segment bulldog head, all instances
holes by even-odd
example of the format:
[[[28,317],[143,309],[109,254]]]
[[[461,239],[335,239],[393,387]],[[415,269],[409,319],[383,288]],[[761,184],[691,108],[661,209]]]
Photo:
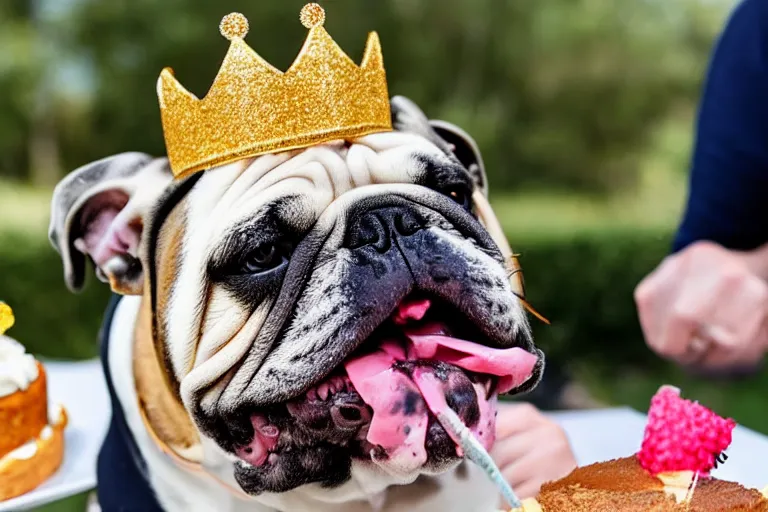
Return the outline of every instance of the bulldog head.
[[[459,462],[456,446],[428,408],[423,395],[425,383],[432,383],[486,447],[493,444],[496,396],[502,392],[524,392],[536,386],[543,369],[544,355],[534,347],[523,307],[521,280],[509,263],[511,255],[486,200],[486,182],[482,160],[473,139],[451,124],[429,121],[417,107],[403,97],[393,99],[394,132],[243,160],[174,182],[165,160],[134,153],[118,155],[81,167],[62,181],[54,193],[50,237],[63,258],[66,282],[75,291],[83,285],[86,257],[94,263],[97,275],[119,293],[142,294],[151,304],[156,348],[172,386],[199,430],[231,456],[237,481],[247,493],[284,492],[305,484],[340,485],[358,471],[374,472],[384,484],[412,482],[419,474],[443,472]]]

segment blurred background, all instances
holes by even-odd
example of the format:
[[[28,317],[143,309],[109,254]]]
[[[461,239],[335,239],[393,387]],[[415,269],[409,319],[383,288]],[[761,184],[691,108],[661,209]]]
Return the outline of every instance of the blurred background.
[[[471,132],[483,150],[491,182],[492,202],[524,267],[530,301],[553,325],[535,324],[538,342],[565,377],[579,384],[594,399],[607,404],[628,404],[643,411],[659,383],[668,382],[747,426],[768,433],[768,418],[762,413],[761,390],[768,389],[768,374],[727,382],[703,381],[654,358],[643,343],[631,295],[637,282],[664,257],[683,206],[696,108],[711,48],[736,0],[325,0],[328,30],[354,60],[360,59],[368,29],[380,32],[391,93],[410,96],[432,117],[449,120]],[[95,357],[97,332],[108,293],[94,279],[82,295],[72,297],[64,287],[60,262],[46,238],[51,189],[65,173],[87,162],[129,149],[161,155],[164,148],[154,83],[163,67],[172,66],[183,85],[203,97],[228,47],[216,28],[221,17],[231,11],[242,11],[250,20],[249,44],[277,67],[287,70],[307,34],[297,19],[304,0],[228,0],[224,2],[177,0],[0,0],[0,296],[15,308],[18,324],[10,333],[39,355],[61,358]]]

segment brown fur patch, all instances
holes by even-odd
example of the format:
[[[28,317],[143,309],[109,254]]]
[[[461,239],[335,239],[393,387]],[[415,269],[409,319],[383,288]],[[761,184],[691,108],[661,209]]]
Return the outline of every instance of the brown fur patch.
[[[145,283],[145,290],[134,336],[134,373],[140,408],[150,434],[156,441],[183,457],[200,444],[197,430],[178,396],[178,383],[169,360],[166,348],[165,317],[178,273],[178,264],[183,245],[185,208],[183,201],[170,212],[158,234],[155,256],[156,280],[156,317],[153,323],[149,282]]]
[[[184,407],[168,384],[168,380],[155,348],[152,337],[151,305],[146,294],[142,301],[135,331],[133,365],[137,395],[140,409],[145,419],[150,435],[162,444],[166,445],[178,455],[185,456],[200,443],[197,431]]]
[[[154,262],[156,270],[156,303],[155,310],[157,331],[153,333],[155,349],[164,367],[174,392],[178,397],[178,389],[179,385],[170,362],[166,345],[166,316],[175,284],[177,279],[185,229],[185,204],[183,200],[167,216],[158,235]]]

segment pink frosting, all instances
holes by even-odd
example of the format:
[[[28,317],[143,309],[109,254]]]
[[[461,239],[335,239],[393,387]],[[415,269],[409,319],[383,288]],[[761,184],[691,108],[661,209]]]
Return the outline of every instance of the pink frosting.
[[[346,371],[356,390],[373,411],[372,422],[366,439],[371,443],[383,447],[391,460],[395,460],[398,467],[403,469],[420,467],[427,458],[424,442],[428,425],[427,405],[432,412],[447,407],[445,394],[447,384],[436,377],[432,368],[427,366],[416,368],[413,378],[398,370],[395,364],[399,361],[428,360],[445,362],[468,371],[499,377],[499,392],[506,392],[523,383],[531,376],[538,357],[520,348],[495,349],[441,334],[419,334],[437,331],[433,326],[419,331],[406,330],[407,345],[405,349],[398,340],[385,341],[375,352],[347,360],[345,364]],[[495,418],[496,396],[487,397],[482,384],[474,384],[480,410],[480,421],[472,429],[473,433],[488,450],[495,440]]]
[[[680,390],[670,386],[663,386],[652,399],[643,441],[638,457],[640,464],[652,474],[681,471],[694,471],[706,476],[715,467],[715,458],[729,446],[732,440],[732,432],[736,425],[735,420],[722,418],[708,408],[680,397]]]

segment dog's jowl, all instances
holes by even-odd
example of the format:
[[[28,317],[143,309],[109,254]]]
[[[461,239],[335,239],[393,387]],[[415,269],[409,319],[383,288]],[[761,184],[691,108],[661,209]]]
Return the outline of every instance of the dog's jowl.
[[[135,153],[117,155],[79,168],[58,184],[53,200],[50,238],[63,257],[66,283],[75,291],[84,283],[86,260],[93,262],[97,276],[123,297],[107,329],[110,343],[106,361],[114,391],[113,401],[138,452],[140,472],[162,509],[174,510],[369,510],[372,502],[380,510],[493,510],[498,500],[480,473],[463,466],[455,445],[425,405],[417,380],[434,378],[449,405],[487,448],[493,444],[496,401],[499,393],[517,393],[534,388],[543,371],[544,355],[534,347],[521,299],[522,290],[510,266],[511,254],[488,204],[483,164],[474,142],[464,132],[444,122],[431,122],[407,99],[391,100],[392,130],[236,159],[181,176],[169,161]]]

